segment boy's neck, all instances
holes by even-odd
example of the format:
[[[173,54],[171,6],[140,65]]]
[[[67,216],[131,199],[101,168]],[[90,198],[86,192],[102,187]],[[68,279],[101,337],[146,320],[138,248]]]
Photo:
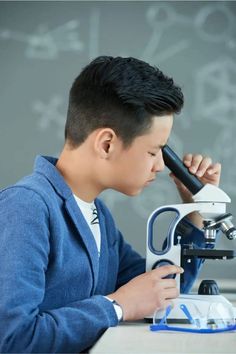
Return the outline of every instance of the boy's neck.
[[[91,202],[101,193],[103,189],[98,185],[96,177],[94,178],[95,173],[93,164],[90,158],[88,158],[87,152],[83,151],[83,146],[72,150],[66,146],[65,146],[61,153],[56,165],[56,167],[63,177],[71,189],[74,194],[86,202]]]

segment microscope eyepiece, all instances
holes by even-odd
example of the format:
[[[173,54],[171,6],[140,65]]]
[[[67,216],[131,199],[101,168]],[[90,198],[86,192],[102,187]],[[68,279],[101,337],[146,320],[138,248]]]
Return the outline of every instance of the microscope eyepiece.
[[[185,166],[183,162],[168,145],[165,145],[162,149],[163,159],[165,164],[176,177],[184,184],[193,195],[203,188],[203,184],[195,175],[191,174],[186,166]]]
[[[162,149],[163,159],[165,164],[170,170],[187,188],[190,192],[194,195],[200,191],[204,186],[202,182],[194,175],[190,173],[188,169],[182,161],[168,145],[164,145]],[[212,220],[204,220],[204,235],[207,243],[214,243],[216,238],[216,230],[219,229],[225,234],[228,239],[232,240],[236,239],[236,229],[231,221],[233,215],[229,214],[224,214]],[[229,197],[226,195],[227,199]]]

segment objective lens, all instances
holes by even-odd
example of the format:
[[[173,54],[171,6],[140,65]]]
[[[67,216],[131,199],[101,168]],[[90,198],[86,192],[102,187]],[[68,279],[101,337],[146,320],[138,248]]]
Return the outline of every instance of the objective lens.
[[[236,231],[235,227],[230,228],[226,233],[225,233],[228,239],[232,240],[236,239]]]
[[[227,236],[227,238],[231,240],[236,239],[236,229],[232,223],[229,219],[227,219],[223,221],[220,226],[221,231]]]

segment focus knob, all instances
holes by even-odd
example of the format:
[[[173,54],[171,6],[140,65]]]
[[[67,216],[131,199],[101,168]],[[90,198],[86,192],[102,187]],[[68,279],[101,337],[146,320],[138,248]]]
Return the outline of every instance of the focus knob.
[[[153,267],[151,268],[154,269],[159,268],[159,267],[167,265],[173,265],[175,264],[171,261],[167,259],[163,259],[161,260],[160,260],[154,263]],[[174,279],[176,276],[176,274],[170,274],[165,277],[163,278],[165,279],[169,278]]]
[[[198,291],[199,296],[200,295],[218,295],[220,294],[218,286],[216,282],[217,281],[211,280],[204,280],[200,283]]]

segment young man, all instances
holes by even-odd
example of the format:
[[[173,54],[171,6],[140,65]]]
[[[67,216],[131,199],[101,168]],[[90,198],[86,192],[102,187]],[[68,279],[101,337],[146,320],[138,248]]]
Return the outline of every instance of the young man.
[[[183,104],[183,94],[173,81],[157,69],[137,59],[104,56],[96,59],[87,66],[76,79],[71,89],[65,133],[65,144],[59,159],[39,156],[36,160],[34,173],[0,193],[0,352],[39,352],[43,353],[62,352],[77,353],[90,347],[109,326],[116,326],[120,320],[134,320],[142,318],[156,309],[166,307],[172,299],[179,295],[175,280],[164,278],[168,275],[183,272],[178,266],[165,266],[145,273],[145,261],[124,240],[107,208],[97,196],[104,190],[110,188],[131,196],[137,195],[156,178],[157,173],[164,169],[161,147],[166,144],[171,131],[174,113],[179,113]],[[184,160],[190,171],[200,177],[202,181],[219,185],[220,164],[213,164],[209,158],[188,154]],[[184,292],[190,287],[197,270],[198,265],[186,270]],[[191,225],[191,231],[184,237],[191,238],[196,243],[202,242],[202,232]],[[183,200],[190,201],[192,195],[174,178]],[[193,214],[192,219],[199,223],[198,219]]]

